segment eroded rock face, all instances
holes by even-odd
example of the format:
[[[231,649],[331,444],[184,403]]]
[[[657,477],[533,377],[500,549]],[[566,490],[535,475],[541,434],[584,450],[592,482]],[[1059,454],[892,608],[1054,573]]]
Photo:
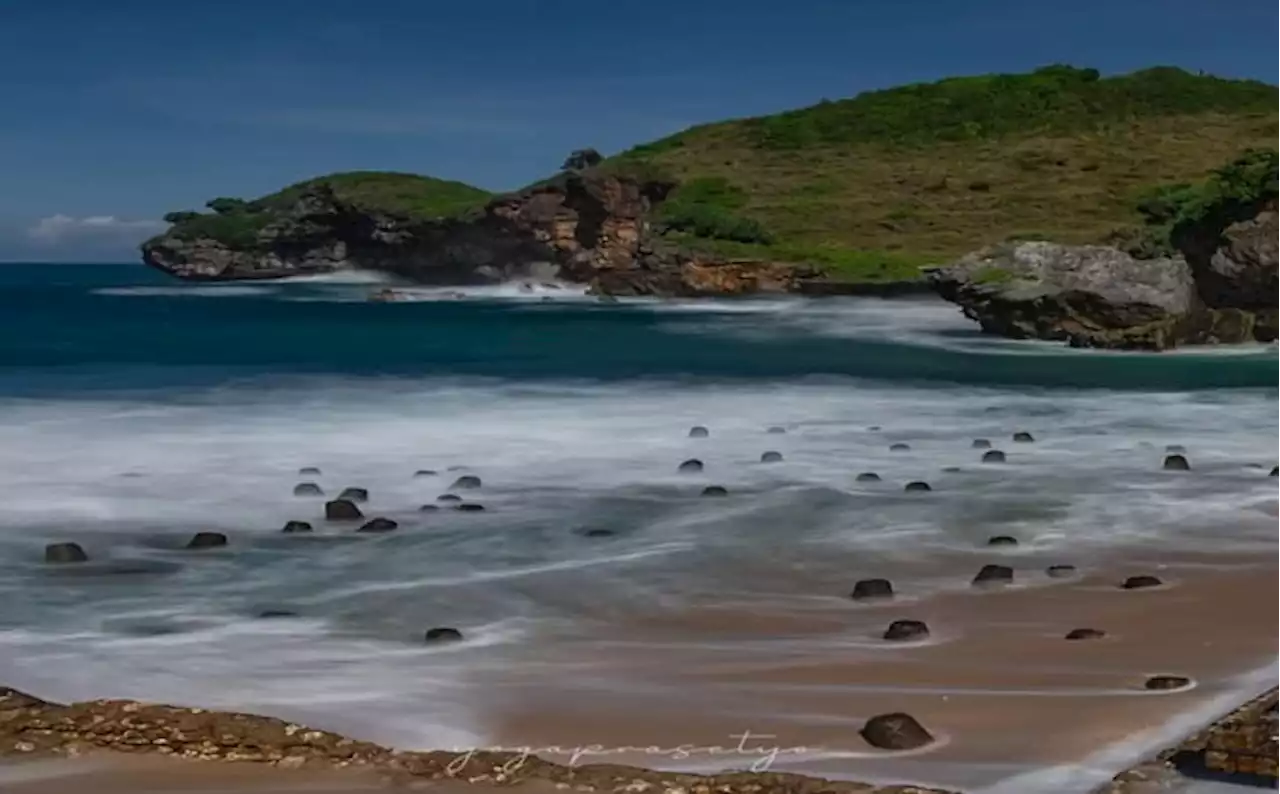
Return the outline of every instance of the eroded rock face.
[[[358,208],[342,200],[324,183],[311,186],[252,239],[231,245],[209,238],[185,239],[179,226],[142,245],[143,262],[180,278],[195,280],[230,280],[272,278],[355,269],[386,271],[420,283],[436,285],[475,285],[524,279],[538,281],[561,279],[588,285],[593,294],[687,296],[799,291],[801,281],[822,275],[816,268],[795,264],[715,258],[676,249],[652,232],[649,221],[653,209],[675,186],[671,182],[618,175],[592,168],[562,174],[519,192],[496,197],[483,208],[466,216],[436,220],[412,219]]]
[[[1194,276],[1198,294],[1207,307],[1276,312],[1277,305],[1277,267],[1278,255],[1277,237],[1280,232],[1275,204],[1271,202],[1255,210],[1242,207],[1241,218],[1229,223],[1219,231],[1214,225],[1190,229],[1175,237],[1175,242],[1185,254]]]
[[[930,272],[931,282],[942,297],[959,305],[966,316],[978,322],[986,332],[1019,339],[1067,340],[1072,346],[1163,349],[1176,345],[1178,321],[1193,307],[1194,287],[1189,266],[1181,259],[1138,260],[1117,249],[1104,246],[1069,246],[1046,242],[1022,242],[995,246],[968,255],[953,264]]]

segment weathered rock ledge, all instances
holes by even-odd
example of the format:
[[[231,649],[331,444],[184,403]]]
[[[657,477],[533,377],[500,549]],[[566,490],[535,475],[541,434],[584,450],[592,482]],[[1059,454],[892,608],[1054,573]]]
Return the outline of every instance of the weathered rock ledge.
[[[944,790],[912,786],[881,786],[845,781],[832,781],[787,773],[753,772],[695,775],[602,764],[567,766],[513,753],[398,752],[376,745],[268,717],[106,699],[66,705],[53,703],[0,686],[0,757],[76,756],[99,751],[157,755],[211,761],[258,763],[293,769],[362,768],[378,774],[391,786],[422,780],[454,779],[473,783],[512,785],[527,781],[543,781],[577,791],[671,794],[784,794],[955,794]]]
[[[586,284],[596,294],[681,296],[734,295],[799,291],[801,283],[821,277],[819,270],[804,265],[748,260],[725,260],[684,251],[661,239],[650,227],[651,212],[675,186],[670,183],[591,170],[567,172],[520,192],[494,198],[479,210],[462,216],[432,220],[414,219],[360,208],[342,200],[324,184],[310,186],[248,241],[233,246],[212,238],[185,235],[180,224],[142,245],[143,262],[182,279],[211,281],[274,278],[356,269],[384,271],[427,285],[476,285],[522,279],[557,279]]]

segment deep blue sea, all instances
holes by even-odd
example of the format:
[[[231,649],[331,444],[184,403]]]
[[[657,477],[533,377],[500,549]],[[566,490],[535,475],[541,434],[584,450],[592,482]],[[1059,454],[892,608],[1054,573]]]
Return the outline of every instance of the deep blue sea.
[[[406,302],[369,302],[382,283],[371,274],[254,284],[186,285],[138,265],[0,265],[0,683],[63,698],[123,696],[256,710],[309,720],[403,746],[468,745],[494,735],[493,706],[518,691],[618,693],[631,685],[590,664],[603,627],[646,626],[695,606],[756,603],[761,594],[787,598],[817,582],[892,571],[916,597],[969,586],[947,570],[993,534],[1015,535],[1027,567],[1067,558],[1081,566],[1121,553],[1276,552],[1275,517],[1253,508],[1276,496],[1277,354],[1275,346],[1149,354],[1090,351],[985,337],[952,306],[935,300],[598,301],[569,289],[406,290]],[[363,536],[323,523],[320,500],[293,497],[293,485],[309,478],[331,495],[347,485],[371,490],[365,512],[401,522],[397,532]],[[424,511],[463,472],[481,476],[483,488],[465,494],[486,512]],[[46,542],[80,541],[92,562],[71,570],[42,563]],[[654,689],[645,698],[714,712],[712,695]],[[1173,477],[1159,466],[1168,444],[1185,446],[1195,476]],[[199,529],[225,532],[230,546],[198,555],[181,547]],[[468,641],[442,648],[421,643],[423,629],[458,626]],[[983,466],[974,438],[986,438],[1009,454],[1005,466]],[[317,525],[307,538],[279,533],[290,518]],[[679,475],[676,464],[696,456],[707,465],[700,476]],[[698,498],[708,483],[726,486],[728,499]],[[929,481],[929,495],[903,494],[908,480]],[[296,611],[294,619],[259,620],[264,609]],[[879,483],[855,482],[859,471],[879,472]],[[709,439],[688,438],[692,425],[709,427]],[[782,463],[761,464],[763,451],[782,452]],[[1035,443],[1012,443],[1015,431],[1032,432]],[[555,673],[576,658],[572,680]],[[819,587],[805,598],[840,597]]]

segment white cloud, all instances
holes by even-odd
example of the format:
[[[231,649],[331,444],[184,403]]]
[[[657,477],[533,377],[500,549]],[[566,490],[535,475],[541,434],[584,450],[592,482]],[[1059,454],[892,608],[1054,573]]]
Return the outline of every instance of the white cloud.
[[[109,215],[89,216],[78,218],[62,214],[56,214],[41,219],[27,230],[28,236],[38,242],[48,245],[57,245],[68,242],[108,241],[115,242],[136,241],[164,229],[165,223],[155,220],[127,220]]]

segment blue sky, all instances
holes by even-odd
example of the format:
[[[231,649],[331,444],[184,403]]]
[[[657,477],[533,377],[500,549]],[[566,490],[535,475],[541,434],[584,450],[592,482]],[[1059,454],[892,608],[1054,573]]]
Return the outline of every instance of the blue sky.
[[[957,74],[1025,70],[1056,61],[1095,67],[1109,74],[1163,63],[1276,83],[1277,7],[1274,0],[714,0],[649,0],[639,3],[568,0],[495,0],[445,3],[432,0],[226,0],[210,3],[140,0],[0,0],[0,260],[127,261],[166,210],[199,207],[213,195],[256,196],[313,175],[351,169],[403,170],[462,180],[495,190],[517,187],[554,171],[569,150],[589,145],[609,153],[704,121],[766,113],[875,88]]]

